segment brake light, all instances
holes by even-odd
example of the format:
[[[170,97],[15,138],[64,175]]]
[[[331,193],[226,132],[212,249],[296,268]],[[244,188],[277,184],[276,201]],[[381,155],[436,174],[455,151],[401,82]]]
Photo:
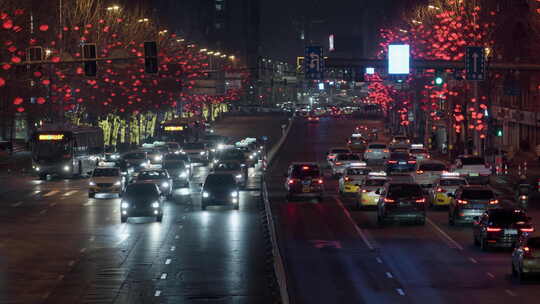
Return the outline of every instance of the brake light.
[[[530,228],[520,228],[520,231],[523,232],[527,232],[529,233],[534,232],[534,228],[532,227],[528,227]]]
[[[487,227],[486,230],[488,232],[500,232],[502,229],[501,228],[491,227]]]
[[[424,198],[420,199],[415,200],[416,203],[425,203],[426,199]]]
[[[365,189],[362,189],[361,191],[362,193],[366,193],[369,192]]]
[[[288,182],[288,184],[293,184],[296,182],[292,179],[291,178]]]
[[[387,153],[391,152],[387,149],[384,149],[383,152]]]
[[[442,193],[442,192],[446,192],[446,190],[440,187],[438,187],[436,191]]]
[[[323,184],[323,179],[318,179],[317,182],[319,184]]]
[[[464,200],[458,200],[460,199],[457,200],[458,204],[462,204],[463,205],[468,204],[468,201]]]
[[[429,159],[432,157],[429,155],[425,156]]]
[[[351,141],[348,141],[348,144],[351,144]]]
[[[398,162],[395,160],[388,160],[387,163],[391,164],[395,164]]]
[[[370,153],[374,151],[370,149],[369,149],[365,152],[369,152]]]
[[[497,200],[492,200],[488,203],[491,205],[494,205],[499,203],[499,201]]]
[[[418,174],[422,174],[425,172],[422,170],[417,170],[416,173]]]
[[[309,170],[309,166],[304,166],[303,165],[302,170]]]
[[[346,182],[350,181],[350,178],[349,177],[345,177],[344,179]]]
[[[409,160],[408,163],[411,164],[416,164],[416,161],[414,160]]]
[[[523,251],[527,253],[531,253],[529,252],[531,251],[529,247],[523,247]]]
[[[387,198],[384,198],[384,202],[387,203],[394,203],[395,201],[395,200]]]

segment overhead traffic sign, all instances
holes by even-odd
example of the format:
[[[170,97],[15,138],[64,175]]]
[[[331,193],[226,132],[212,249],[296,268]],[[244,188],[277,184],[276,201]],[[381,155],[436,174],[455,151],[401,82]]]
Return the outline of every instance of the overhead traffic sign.
[[[481,81],[485,80],[486,76],[485,53],[485,49],[482,47],[466,47],[465,65],[466,69],[466,80],[472,80]]]
[[[322,47],[313,46],[309,46],[305,48],[304,66],[305,76],[306,79],[317,80],[323,80],[324,60],[323,55],[323,51]]]

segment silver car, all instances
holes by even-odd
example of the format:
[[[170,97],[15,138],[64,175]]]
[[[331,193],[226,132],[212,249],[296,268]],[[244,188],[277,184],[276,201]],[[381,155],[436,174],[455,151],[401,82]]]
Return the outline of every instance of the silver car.
[[[377,161],[381,161],[386,159],[390,157],[390,152],[387,145],[384,143],[370,143],[364,153],[364,160],[367,162]]]
[[[365,162],[361,161],[360,157],[356,154],[350,153],[339,153],[331,164],[332,174],[335,176],[340,176],[345,172],[346,168],[355,166],[357,167],[366,165]]]

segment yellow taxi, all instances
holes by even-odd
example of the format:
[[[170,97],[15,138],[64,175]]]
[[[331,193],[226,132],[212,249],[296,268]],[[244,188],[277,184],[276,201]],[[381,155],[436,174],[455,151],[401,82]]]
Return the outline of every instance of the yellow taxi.
[[[435,182],[430,190],[430,206],[448,206],[451,202],[452,198],[448,194],[454,194],[459,187],[463,185],[467,185],[467,180],[463,177],[461,177],[459,173],[449,172],[444,172],[439,179]]]
[[[379,190],[383,189],[384,185],[388,180],[387,176],[385,172],[370,172],[364,180],[360,186],[358,194],[358,207],[360,208],[370,206],[377,206],[380,197]]]
[[[344,174],[340,177],[339,182],[339,191],[340,195],[355,195],[358,193],[360,185],[367,175],[371,170],[365,166],[365,163],[360,163],[363,165],[348,167],[344,169]]]

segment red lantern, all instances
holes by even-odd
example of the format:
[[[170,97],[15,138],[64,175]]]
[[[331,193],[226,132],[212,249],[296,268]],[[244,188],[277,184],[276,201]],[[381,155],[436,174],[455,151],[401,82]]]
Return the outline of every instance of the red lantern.
[[[13,100],[13,104],[15,105],[19,105],[23,103],[23,99],[21,97],[17,97]]]

